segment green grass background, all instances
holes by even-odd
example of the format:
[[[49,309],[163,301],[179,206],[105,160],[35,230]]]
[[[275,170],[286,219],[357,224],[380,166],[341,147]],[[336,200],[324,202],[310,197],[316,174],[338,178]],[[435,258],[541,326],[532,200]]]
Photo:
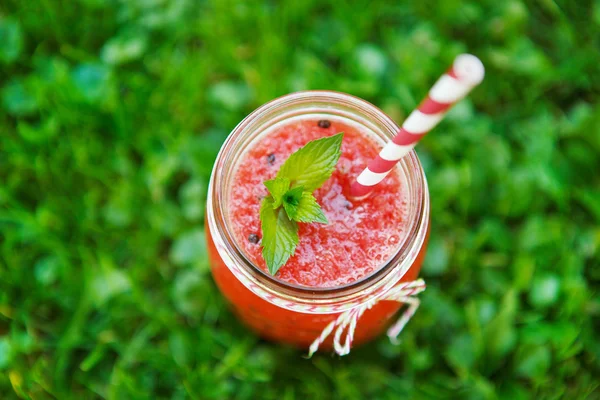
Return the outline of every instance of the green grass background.
[[[165,0],[5,0],[0,3],[0,399],[142,399],[146,398],[255,399],[598,399],[600,387],[600,1],[508,0],[462,1],[347,1],[303,0],[284,2]],[[350,93],[374,102],[400,123],[457,54],[466,51],[479,55],[487,67],[486,80],[417,147],[429,179],[432,205],[431,241],[422,274],[428,283],[420,310],[402,334],[402,343],[395,348],[384,337],[341,358],[324,353],[305,360],[302,351],[262,341],[238,323],[215,288],[207,262],[203,226],[206,186],[214,157],[226,135],[250,111],[276,96],[303,89],[331,89]]]

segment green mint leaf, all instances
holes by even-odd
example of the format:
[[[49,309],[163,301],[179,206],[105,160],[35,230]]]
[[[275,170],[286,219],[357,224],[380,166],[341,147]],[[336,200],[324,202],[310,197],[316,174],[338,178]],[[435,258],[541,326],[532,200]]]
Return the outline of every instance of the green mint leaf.
[[[303,186],[299,186],[289,190],[284,194],[283,199],[283,205],[284,209],[288,216],[291,220],[295,220],[296,211],[301,199],[304,190]]]
[[[290,186],[290,180],[287,178],[276,177],[275,179],[269,180],[264,182],[264,184],[267,188],[274,200],[273,205],[273,209],[277,208],[282,205],[283,196],[288,190]]]
[[[274,276],[278,271],[294,253],[299,240],[298,235],[298,227],[297,222],[290,220],[283,208],[273,209],[274,199],[270,196],[262,200],[260,211],[260,215],[262,232],[262,253],[270,273]]]
[[[315,140],[308,143],[294,153],[284,162],[275,179],[263,182],[271,195],[262,200],[260,211],[260,215],[263,238],[261,242],[263,257],[271,274],[275,275],[294,253],[299,242],[298,231],[298,222],[310,222],[328,223],[327,219],[312,193],[316,189],[322,185],[332,174],[341,154],[343,132],[333,136]]]
[[[315,222],[326,224],[329,223],[321,208],[312,194],[308,192],[303,192],[301,197],[299,203],[296,208],[296,212],[292,219],[296,221],[308,223]]]
[[[310,142],[290,156],[281,167],[276,177],[287,178],[291,181],[293,187],[298,186],[304,186],[305,191],[311,192],[319,187],[330,177],[333,172],[341,154],[341,145],[343,137],[343,132],[336,135],[315,140]]]

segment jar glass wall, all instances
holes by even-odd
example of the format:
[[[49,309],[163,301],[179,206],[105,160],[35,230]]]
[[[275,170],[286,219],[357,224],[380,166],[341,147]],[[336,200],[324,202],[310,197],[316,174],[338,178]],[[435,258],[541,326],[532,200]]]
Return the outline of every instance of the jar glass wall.
[[[294,285],[270,276],[251,262],[235,241],[227,207],[233,177],[239,162],[245,151],[273,126],[297,118],[335,119],[354,126],[383,144],[392,138],[398,130],[398,126],[383,112],[368,102],[346,94],[326,91],[309,91],[293,93],[276,99],[255,110],[236,127],[223,145],[215,163],[209,186],[206,217],[207,240],[213,276],[219,288],[241,320],[263,337],[307,347],[332,320],[336,319],[340,313],[379,296],[399,283],[416,279],[424,256],[429,226],[429,195],[424,174],[416,153],[411,152],[397,164],[407,200],[408,214],[403,236],[395,253],[370,275],[349,284],[332,288],[313,288]],[[382,332],[402,304],[381,300],[363,315],[355,331],[355,344],[369,340]],[[329,341],[322,347],[327,349]]]

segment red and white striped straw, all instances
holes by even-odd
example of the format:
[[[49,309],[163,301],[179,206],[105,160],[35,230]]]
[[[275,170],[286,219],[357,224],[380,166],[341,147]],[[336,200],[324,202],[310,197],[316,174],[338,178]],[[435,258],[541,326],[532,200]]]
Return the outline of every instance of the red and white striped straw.
[[[409,116],[404,122],[397,135],[382,150],[377,157],[369,162],[367,167],[358,177],[351,187],[351,197],[355,199],[364,198],[371,192],[375,185],[382,181],[398,162],[403,157],[415,146],[420,139],[438,124],[453,105],[464,97],[477,85],[484,79],[484,66],[478,58],[469,54],[462,54],[457,56],[449,70],[443,75],[439,79],[430,90],[427,97],[421,103]]]

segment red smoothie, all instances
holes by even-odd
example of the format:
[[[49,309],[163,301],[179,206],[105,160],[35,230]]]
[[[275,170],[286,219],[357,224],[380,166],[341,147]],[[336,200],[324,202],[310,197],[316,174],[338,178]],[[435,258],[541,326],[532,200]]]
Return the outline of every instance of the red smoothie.
[[[406,213],[406,199],[402,191],[401,179],[397,171],[393,171],[387,178],[378,185],[371,197],[355,202],[347,198],[350,186],[369,160],[376,156],[381,145],[352,126],[333,120],[323,121],[307,119],[288,122],[269,131],[251,148],[243,154],[234,178],[228,207],[236,241],[254,264],[267,271],[260,244],[256,239],[261,237],[259,210],[262,197],[269,194],[262,182],[274,178],[282,164],[291,154],[310,141],[343,132],[342,153],[333,175],[314,193],[330,224],[309,223],[299,223],[299,242],[295,254],[279,271],[275,278],[293,284],[312,287],[334,287],[348,284],[365,277],[377,269],[394,254],[403,238],[403,225]]]
[[[381,138],[388,140],[399,128],[380,110],[357,98],[341,93],[322,91],[293,93],[274,100],[253,112],[233,130],[217,158],[209,187],[206,224],[206,234],[212,274],[217,285],[233,310],[246,325],[265,338],[300,346],[305,349],[343,312],[379,292],[387,282],[408,282],[416,279],[425,253],[429,223],[429,197],[422,169],[414,154],[402,162],[402,169],[395,170],[379,184],[369,198],[358,201],[348,200],[350,186],[369,161],[375,157],[383,145]],[[256,272],[256,268],[267,271],[262,255],[259,210],[262,197],[269,193],[262,182],[274,178],[282,164],[291,154],[311,140],[344,132],[341,156],[333,175],[314,193],[330,224],[299,223],[299,243],[295,253],[273,278]],[[355,329],[352,346],[368,341],[381,334],[392,321],[402,304],[396,301],[380,300],[363,313]],[[331,349],[333,334],[319,348]]]

